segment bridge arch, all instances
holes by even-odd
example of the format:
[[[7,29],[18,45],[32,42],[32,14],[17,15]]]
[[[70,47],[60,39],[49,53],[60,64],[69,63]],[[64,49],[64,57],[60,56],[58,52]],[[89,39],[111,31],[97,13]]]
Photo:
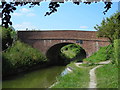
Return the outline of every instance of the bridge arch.
[[[49,62],[52,62],[49,64],[59,64],[60,65],[64,63],[65,61],[60,55],[61,52],[60,51],[61,48],[65,46],[71,44],[75,44],[71,42],[61,42],[63,43],[58,43],[53,45],[49,48],[48,49],[46,52],[46,57],[48,58]],[[81,59],[86,58],[86,53],[84,49],[82,49],[81,53],[82,53],[84,54],[79,55],[75,58],[73,60],[77,59],[77,58]]]
[[[44,54],[46,54],[46,53],[50,47],[53,47],[51,46],[58,44],[56,43],[61,43],[65,42],[67,43],[69,42],[76,43],[84,48],[86,52],[88,58],[90,56],[95,52],[98,51],[100,47],[106,46],[110,44],[108,39],[106,38],[98,38],[96,35],[97,32],[95,31],[85,31],[69,30],[58,30],[60,31],[54,30],[56,31],[18,31],[18,38],[25,43],[26,43],[39,50]]]

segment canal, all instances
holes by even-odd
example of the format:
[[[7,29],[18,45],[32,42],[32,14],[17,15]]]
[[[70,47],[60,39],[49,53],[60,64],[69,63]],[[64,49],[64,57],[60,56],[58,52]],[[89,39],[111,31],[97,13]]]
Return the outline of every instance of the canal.
[[[50,67],[42,69],[36,70],[31,72],[25,73],[13,78],[7,80],[3,80],[2,84],[3,88],[47,88],[49,87],[56,82],[56,78],[62,73],[63,70],[64,72],[65,66],[52,66],[54,67]]]

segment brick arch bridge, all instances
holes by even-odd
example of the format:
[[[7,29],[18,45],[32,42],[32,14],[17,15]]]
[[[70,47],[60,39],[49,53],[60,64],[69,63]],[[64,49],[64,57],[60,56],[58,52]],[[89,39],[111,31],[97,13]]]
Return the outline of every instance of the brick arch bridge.
[[[18,31],[18,36],[20,40],[30,45],[35,48],[36,48],[41,51],[42,51],[43,54],[46,54],[49,49],[50,48],[55,45],[57,44],[64,43],[75,43],[81,46],[82,46],[82,47],[86,52],[87,57],[89,57],[92,53],[96,52],[99,48],[99,47],[103,47],[104,46],[109,45],[109,43],[107,39],[105,38],[97,38],[96,35],[96,31],[83,31],[67,30],[60,30],[56,31]]]

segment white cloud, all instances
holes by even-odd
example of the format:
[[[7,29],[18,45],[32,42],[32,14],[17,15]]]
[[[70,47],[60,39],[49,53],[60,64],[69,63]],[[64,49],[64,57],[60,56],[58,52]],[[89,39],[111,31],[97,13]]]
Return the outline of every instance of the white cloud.
[[[37,15],[32,12],[34,11],[26,8],[23,8],[18,11],[20,12],[15,12],[11,15],[16,16],[31,16],[29,17],[33,16]]]
[[[24,14],[20,13],[13,13],[14,16],[22,16]]]
[[[23,8],[19,10],[21,13],[26,13],[31,12],[31,10],[26,8]]]
[[[89,27],[85,26],[80,26],[81,29],[87,29]]]
[[[28,13],[27,16],[37,16],[33,13]]]
[[[28,22],[24,22],[22,23],[13,25],[16,30],[26,30],[27,27],[29,31],[30,30],[36,29],[36,25],[35,27],[32,23]]]

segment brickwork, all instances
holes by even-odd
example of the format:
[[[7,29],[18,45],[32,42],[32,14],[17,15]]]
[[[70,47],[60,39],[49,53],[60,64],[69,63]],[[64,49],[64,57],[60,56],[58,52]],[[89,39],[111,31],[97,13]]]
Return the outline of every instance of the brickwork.
[[[105,38],[97,38],[96,36],[96,32],[94,31],[73,31],[67,30],[69,31],[18,31],[18,36],[21,40],[22,41],[29,44],[30,45],[35,48],[36,48],[41,51],[45,54],[46,54],[46,53],[50,47],[51,47],[57,44],[62,43],[76,43],[83,47],[87,54],[87,57],[91,55],[91,54],[95,52],[100,48],[98,47],[102,47],[105,46],[109,44],[108,40]],[[76,41],[81,40],[82,40],[82,44],[81,44]]]

